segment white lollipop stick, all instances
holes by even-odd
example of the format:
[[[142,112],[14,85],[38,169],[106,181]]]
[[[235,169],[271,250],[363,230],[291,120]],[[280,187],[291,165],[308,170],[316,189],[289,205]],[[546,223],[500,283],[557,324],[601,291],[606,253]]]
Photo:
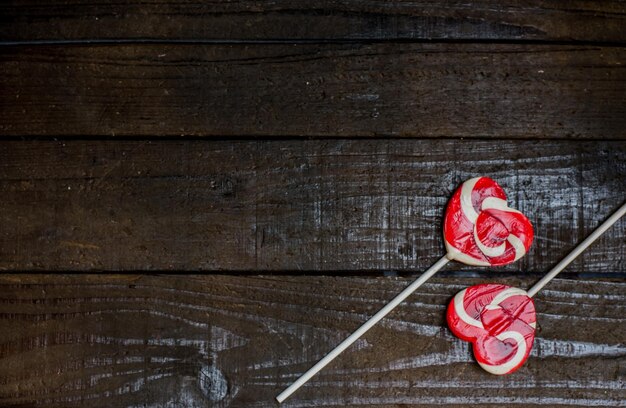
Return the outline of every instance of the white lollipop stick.
[[[358,339],[402,302],[425,282],[450,261],[445,255],[435,263],[416,280],[393,299],[353,333],[330,352],[275,398],[280,403],[281,403],[304,384],[312,377]]]
[[[533,287],[527,291],[528,296],[532,297],[540,290],[559,273],[566,267],[598,238],[624,215],[626,214],[626,203],[625,203],[616,211],[603,223],[595,230],[581,243],[538,282]]]

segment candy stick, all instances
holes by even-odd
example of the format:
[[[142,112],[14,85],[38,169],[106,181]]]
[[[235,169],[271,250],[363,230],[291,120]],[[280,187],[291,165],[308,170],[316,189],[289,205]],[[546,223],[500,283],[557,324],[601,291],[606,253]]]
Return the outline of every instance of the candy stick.
[[[481,284],[472,286],[461,291],[450,302],[447,313],[447,321],[450,329],[458,338],[472,343],[475,357],[480,366],[491,374],[500,375],[512,373],[522,366],[530,354],[534,341],[536,325],[536,316],[534,302],[532,297],[626,213],[626,202],[527,292],[521,289],[498,284]]]
[[[518,211],[507,207],[505,193],[496,182],[486,177],[478,177],[466,181],[457,190],[448,204],[444,225],[444,235],[447,254],[441,258],[418,278],[353,333],[307,371],[292,384],[276,397],[278,402],[282,402],[334,359],[395,308],[452,259],[471,265],[505,265],[518,259],[526,253],[532,242],[533,236],[532,226],[526,217]]]
[[[334,359],[389,313],[438,271],[450,261],[445,255],[435,263],[416,280],[393,299],[366,322],[300,377],[280,394],[276,398],[278,402],[282,402]]]
[[[598,227],[581,243],[540,280],[531,288],[527,292],[529,297],[532,297],[539,291],[559,273],[565,268],[577,257],[623,216],[626,214],[626,203],[625,203],[617,210],[604,222]]]

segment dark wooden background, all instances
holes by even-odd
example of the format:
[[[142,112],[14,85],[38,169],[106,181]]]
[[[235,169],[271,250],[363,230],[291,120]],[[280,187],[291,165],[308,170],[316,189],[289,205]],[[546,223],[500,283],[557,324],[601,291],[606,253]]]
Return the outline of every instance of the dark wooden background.
[[[477,367],[466,344],[454,338],[444,325],[445,305],[456,292],[468,285],[491,280],[527,288],[626,199],[626,4],[621,1],[322,1],[145,1],[25,0],[0,2],[0,270],[0,407],[277,407],[273,397],[443,254],[441,221],[447,199],[462,180],[478,175],[492,176],[508,191],[510,204],[526,213],[536,227],[536,240],[529,254],[517,263],[494,271],[452,264],[286,402],[287,407],[326,407],[625,406],[626,395],[626,219],[619,222],[536,298],[539,326],[532,358],[514,375],[494,378]]]

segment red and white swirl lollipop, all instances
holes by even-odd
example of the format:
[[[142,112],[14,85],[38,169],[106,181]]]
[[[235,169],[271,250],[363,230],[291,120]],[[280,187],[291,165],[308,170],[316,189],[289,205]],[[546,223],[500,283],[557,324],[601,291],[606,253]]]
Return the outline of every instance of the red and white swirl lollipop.
[[[530,354],[535,336],[536,320],[534,303],[532,297],[612,225],[626,213],[626,203],[610,217],[543,278],[528,291],[503,285],[491,284],[483,284],[472,286],[459,292],[448,305],[447,316],[448,326],[457,337],[472,343],[475,357],[480,366],[492,374],[501,375],[512,373],[522,366]]]
[[[536,321],[534,303],[524,290],[503,285],[491,284],[484,284],[470,287],[458,293],[453,299],[448,307],[447,316],[448,325],[453,333],[458,337],[473,344],[474,354],[478,363],[487,371],[493,374],[500,375],[507,374],[519,368],[527,358],[531,350],[535,335]]]
[[[487,177],[478,177],[466,181],[457,189],[447,207],[444,226],[444,235],[447,254],[440,259],[411,284],[359,328],[276,397],[278,402],[282,402],[372,327],[452,259],[470,265],[494,266],[508,264],[520,258],[528,251],[533,239],[533,228],[527,218],[518,211],[508,207],[505,193],[495,181]]]
[[[501,187],[492,179],[485,177],[478,177],[466,181],[457,189],[449,203],[446,213],[444,225],[444,235],[448,258],[462,262],[469,265],[484,266],[492,266],[505,265],[517,260],[526,254],[533,240],[533,229],[529,220],[520,212],[508,207],[505,194]]]

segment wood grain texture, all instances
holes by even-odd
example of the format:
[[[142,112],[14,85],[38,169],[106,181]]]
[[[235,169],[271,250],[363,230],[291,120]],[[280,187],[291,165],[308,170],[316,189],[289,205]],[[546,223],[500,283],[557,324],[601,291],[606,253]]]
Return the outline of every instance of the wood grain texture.
[[[548,138],[624,139],[626,126],[626,48],[611,47],[480,44],[393,44],[295,45],[164,45],[0,47],[0,134],[7,136],[161,136],[195,135],[200,136],[358,136]]]
[[[409,279],[373,278],[294,277],[89,275],[75,276],[2,275],[0,281],[0,405],[16,407],[209,407],[275,407],[274,396],[409,283]],[[284,407],[423,406],[428,407],[499,406],[620,407],[625,399],[626,333],[626,283],[556,280],[536,298],[539,328],[531,358],[514,375],[499,377],[485,373],[475,364],[467,344],[453,337],[443,324],[446,304],[455,293],[478,280],[454,278],[428,283],[285,403]],[[502,283],[527,288],[534,279],[499,279]]]
[[[394,0],[385,2],[368,0],[356,1],[317,0],[313,1],[223,1],[199,2],[182,0],[136,1],[108,1],[20,0],[16,1],[3,1],[0,5],[0,39],[6,41],[67,40],[73,41],[146,39],[181,40],[408,40],[436,39],[576,41],[626,41],[626,7],[622,1],[588,1],[486,0],[470,2],[454,1],[443,2]]]
[[[507,190],[511,205],[528,215],[536,229],[535,243],[525,258],[501,270],[544,273],[623,203],[626,180],[626,142],[557,141],[364,139],[360,140],[120,141],[53,141],[5,142],[0,145],[0,267],[4,270],[96,270],[119,271],[161,270],[210,271],[379,271],[383,270],[422,271],[444,253],[441,227],[445,206],[454,189],[464,180],[481,174],[493,177]],[[626,220],[621,220],[565,272],[575,273],[626,272]]]

